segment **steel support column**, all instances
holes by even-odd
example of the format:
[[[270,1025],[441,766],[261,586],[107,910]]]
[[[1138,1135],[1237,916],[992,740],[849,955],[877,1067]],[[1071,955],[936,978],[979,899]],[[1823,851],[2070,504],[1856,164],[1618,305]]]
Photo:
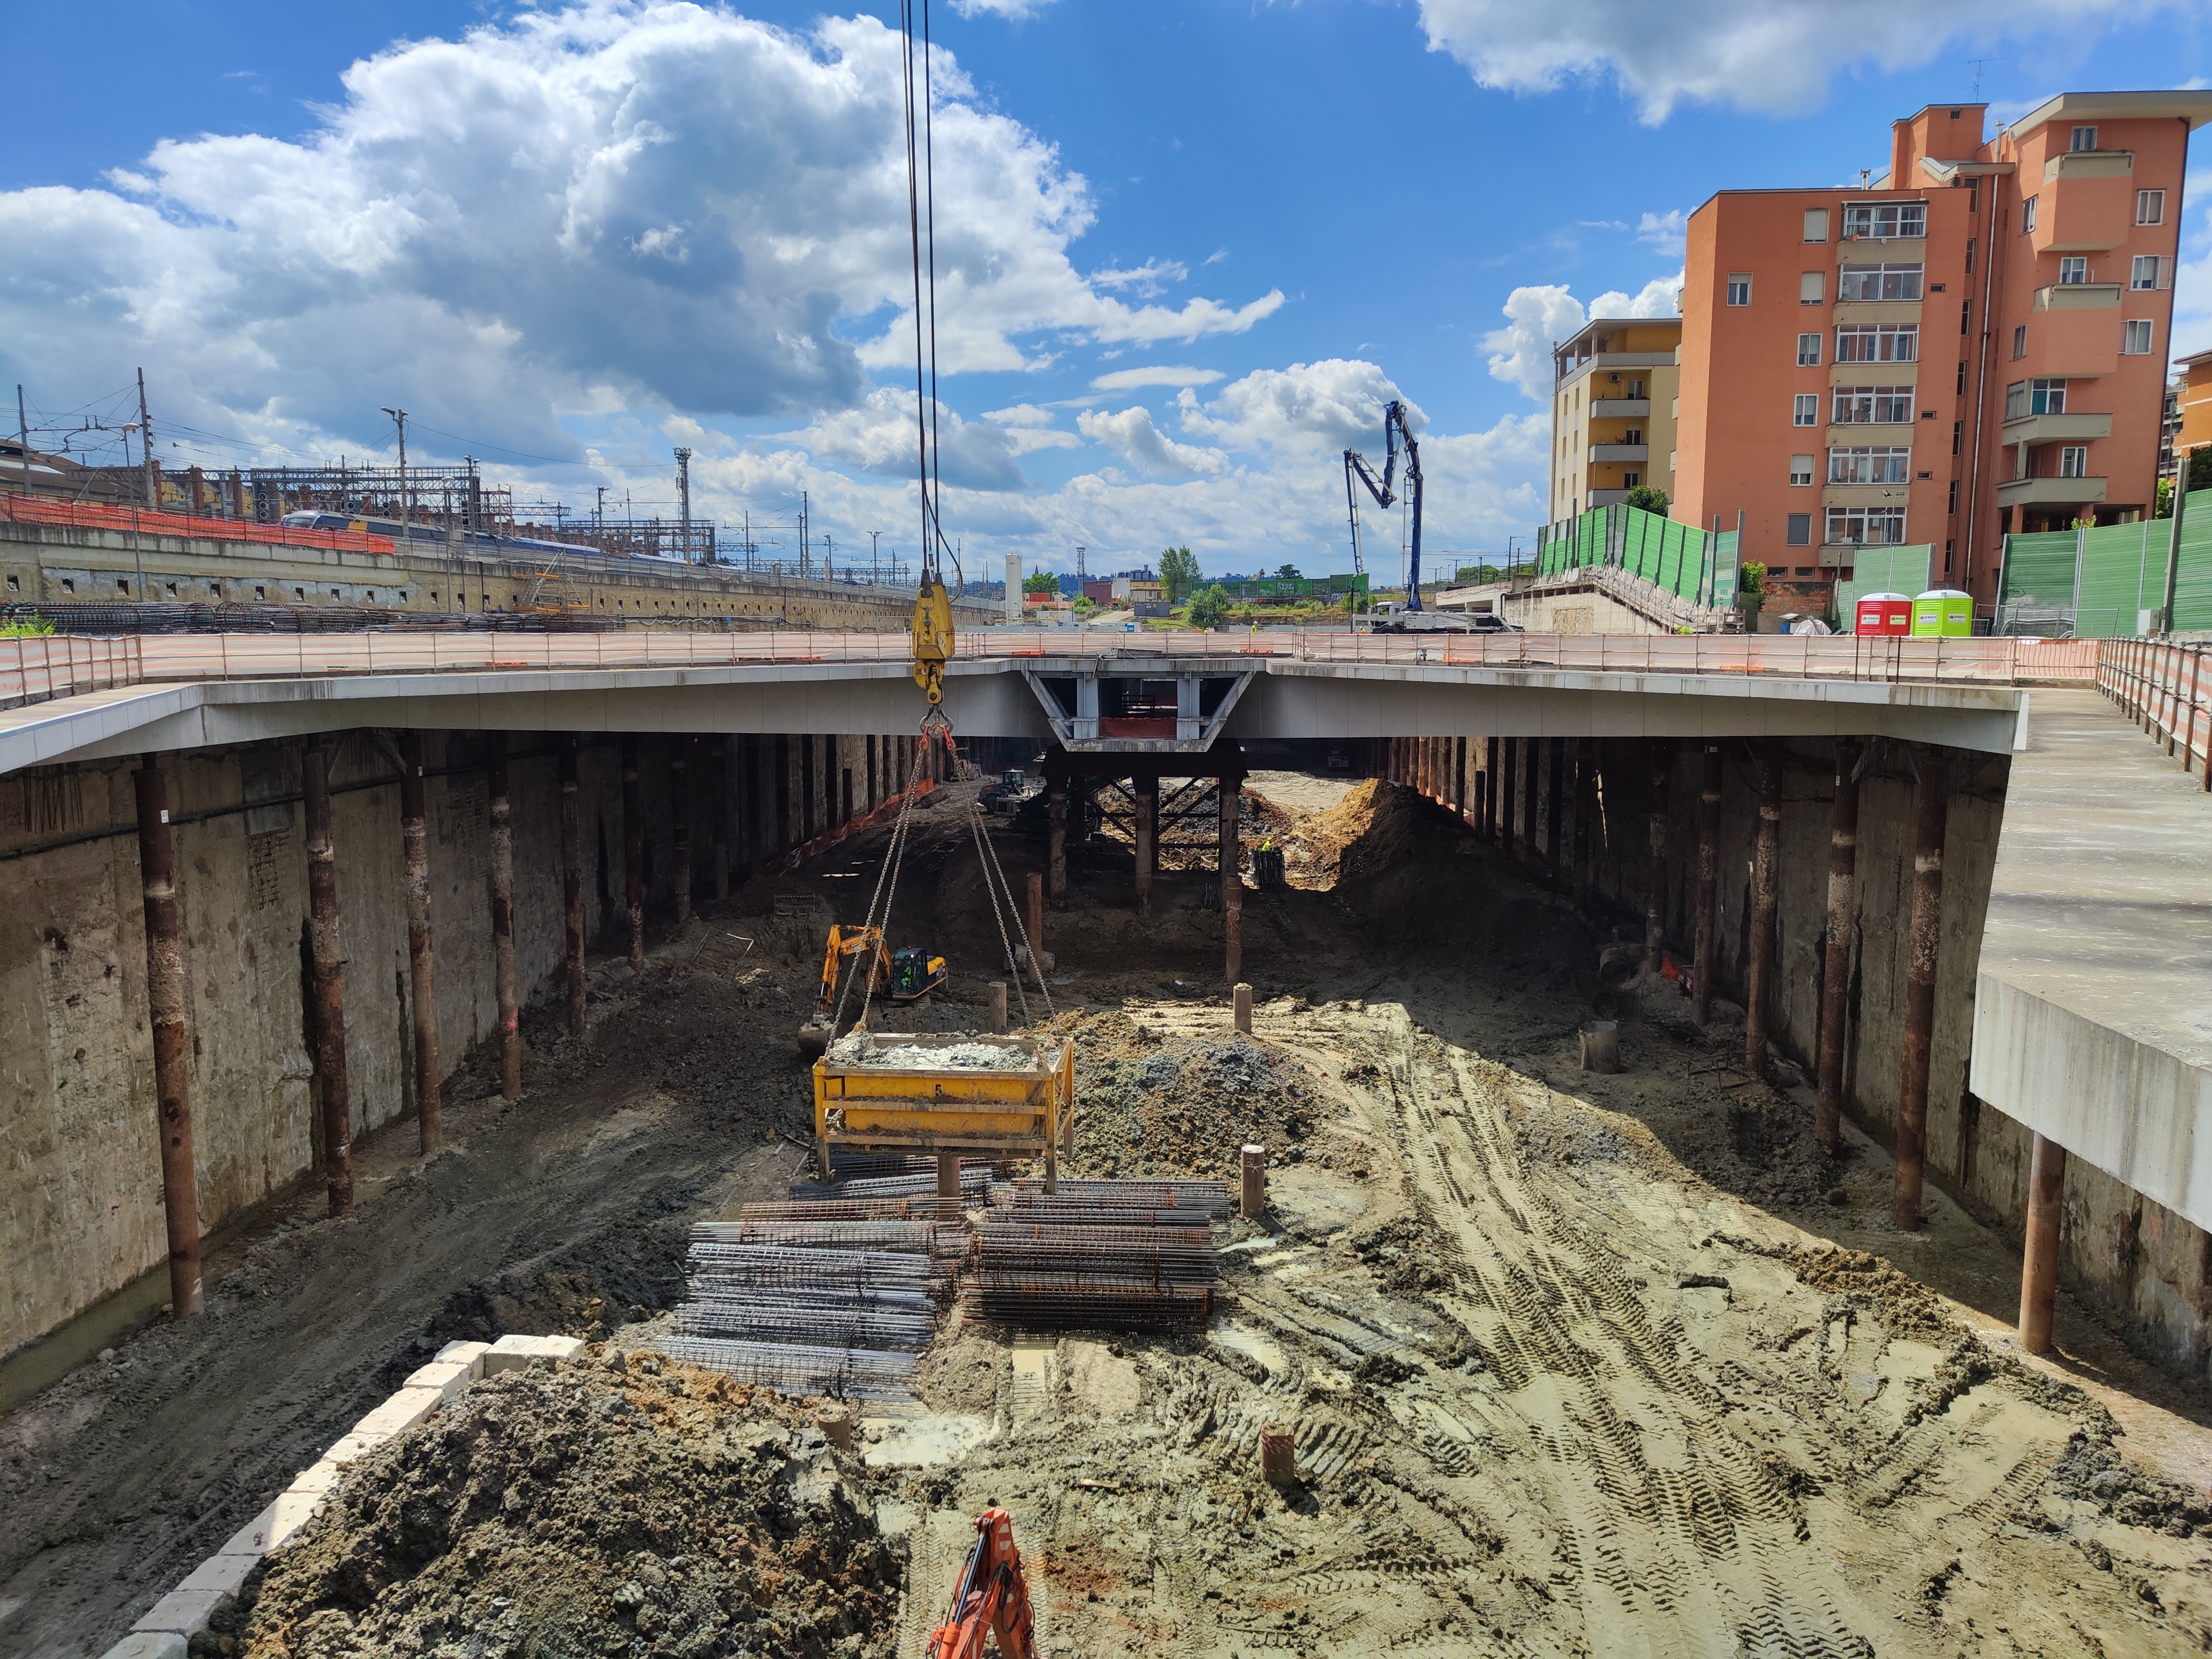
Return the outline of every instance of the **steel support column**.
[[[1835,779],[1831,817],[1831,841],[1816,1071],[1815,1139],[1832,1155],[1839,1149],[1843,1079],[1850,981],[1856,934],[1855,887],[1856,829],[1859,808],[1858,744],[1845,738],[1836,744]]]
[[[320,742],[309,744],[302,765],[313,977],[316,1076],[319,1087],[329,1209],[333,1217],[347,1214],[353,1206],[353,1183],[350,1158],[350,1115],[342,957],[329,781],[330,745]]]
[[[586,997],[580,814],[578,755],[580,740],[571,737],[560,750],[560,820],[564,921],[564,969],[567,1027],[570,1036],[581,1036],[585,1028]]]
[[[186,987],[182,917],[175,885],[173,848],[165,775],[149,754],[133,777],[136,796],[163,1202],[170,1270],[172,1318],[180,1320],[203,1312],[199,1225],[190,1094],[190,1036],[186,1023]]]
[[[2064,1148],[2039,1133],[2033,1138],[2026,1227],[2025,1248],[2018,1330],[2021,1350],[2035,1354],[2049,1353],[2052,1346],[2057,1269],[2063,1216],[2063,1196],[2068,1155]]]
[[[521,1054],[513,913],[514,839],[508,769],[504,734],[493,734],[489,767],[489,814],[490,835],[491,915],[495,950],[495,988],[501,1044],[501,1096],[512,1101],[521,1094]]]
[[[1717,913],[1719,829],[1723,775],[1722,750],[1717,744],[1704,744],[1698,827],[1698,854],[1695,918],[1692,1013],[1694,1021],[1702,1026],[1710,1020],[1717,961]]]
[[[437,1152],[441,1143],[441,1078],[428,876],[428,849],[422,744],[420,732],[409,731],[400,734],[402,837],[405,873],[413,1025],[415,1088],[420,1152],[425,1158]]]
[[[1759,744],[1757,778],[1758,794],[1746,1004],[1746,1073],[1753,1079],[1765,1079],[1778,903],[1778,872],[1784,750],[1779,740],[1769,738]]]
[[[644,961],[644,831],[639,763],[639,739],[633,735],[623,738],[621,754],[626,896],[629,926],[629,960],[633,971],[642,971]]]
[[[1949,764],[1941,751],[1930,751],[1921,760],[1917,791],[1910,947],[1896,1141],[1893,1222],[1903,1230],[1920,1227],[1927,1109],[1943,880],[1943,857],[1949,794]]]

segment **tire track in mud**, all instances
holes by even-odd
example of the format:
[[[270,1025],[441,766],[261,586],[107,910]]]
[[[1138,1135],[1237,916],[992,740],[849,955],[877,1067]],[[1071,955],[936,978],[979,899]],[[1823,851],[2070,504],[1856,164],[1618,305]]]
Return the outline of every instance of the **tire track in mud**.
[[[1459,1295],[1496,1316],[1491,1331],[1477,1334],[1502,1388],[1477,1399],[1492,1432],[1528,1450],[1561,1533],[1591,1644],[1608,1648],[1626,1636],[1652,1655],[1711,1653],[1716,1632],[1733,1630],[1745,1654],[1858,1659],[1872,1644],[1845,1625],[1823,1565],[1808,1559],[1787,1495],[1717,1419],[1725,1401],[1681,1364],[1676,1338],[1653,1326],[1632,1285],[1567,1212],[1588,1193],[1557,1192],[1523,1164],[1503,1114],[1511,1102],[1505,1085],[1478,1077],[1468,1055],[1421,1038],[1401,1016],[1382,1021],[1392,1083],[1415,1188],[1450,1240]]]

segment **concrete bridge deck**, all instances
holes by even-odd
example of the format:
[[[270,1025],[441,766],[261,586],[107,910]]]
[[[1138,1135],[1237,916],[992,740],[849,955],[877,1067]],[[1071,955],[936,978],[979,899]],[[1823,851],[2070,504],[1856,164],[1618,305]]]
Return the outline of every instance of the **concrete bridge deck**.
[[[1982,1100],[2200,1227],[2212,1228],[2212,796],[2105,697],[2091,690],[2039,692],[2026,747],[2013,760],[1983,939],[1976,994],[1970,1088]]]
[[[960,732],[1049,739],[1053,731],[1030,681],[1065,674],[1162,678],[1186,673],[1254,677],[1222,735],[1237,738],[1490,735],[1569,738],[1880,735],[2000,754],[2016,746],[2028,698],[2021,686],[2087,681],[2094,672],[2094,647],[2033,641],[1862,641],[1847,637],[1479,635],[1437,638],[1280,630],[1247,635],[968,630],[947,675],[946,709]],[[1,659],[0,775],[21,767],[366,727],[693,732],[874,732],[910,726],[919,708],[902,633],[392,634],[201,635],[10,641]]]

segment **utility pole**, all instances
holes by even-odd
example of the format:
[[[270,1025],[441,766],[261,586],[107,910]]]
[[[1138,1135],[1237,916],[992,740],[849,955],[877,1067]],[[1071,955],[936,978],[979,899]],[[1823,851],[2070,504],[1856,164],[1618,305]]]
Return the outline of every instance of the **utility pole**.
[[[879,562],[878,539],[882,532],[878,530],[872,530],[867,532],[871,538],[871,585],[879,585],[881,580]]]
[[[744,510],[743,520],[744,526],[744,548],[746,569],[750,572],[754,567],[754,545],[750,526],[750,511],[749,502]]]
[[[17,389],[19,413],[19,434],[23,492],[27,498],[32,494],[30,452],[27,440],[27,428],[23,386],[19,383]]]
[[[385,406],[381,410],[394,418],[398,430],[398,451],[403,505],[403,528],[411,526],[412,496],[409,483],[404,435],[404,424],[407,410]]]
[[[678,468],[680,535],[684,562],[692,562],[690,532],[690,497],[689,475],[689,463],[693,453],[690,447],[676,447],[673,452]]]
[[[802,501],[799,520],[802,544],[799,575],[803,580],[811,576],[811,546],[808,530],[809,504],[808,492],[802,489]]]
[[[142,368],[137,370],[137,384],[141,417],[139,428],[141,440],[144,494],[147,510],[151,511],[158,509],[155,488],[155,465],[153,455],[152,435],[147,403],[143,371]]]
[[[604,556],[605,553],[604,520],[605,485],[597,486],[597,501],[595,507],[595,544],[599,554]]]

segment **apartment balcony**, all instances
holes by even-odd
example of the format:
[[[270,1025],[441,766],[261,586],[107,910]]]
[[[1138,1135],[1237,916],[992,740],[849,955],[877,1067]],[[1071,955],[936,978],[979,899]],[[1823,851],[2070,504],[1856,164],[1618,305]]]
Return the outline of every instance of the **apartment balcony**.
[[[1589,414],[1592,420],[1615,417],[1648,417],[1651,411],[1651,401],[1647,398],[1599,398],[1592,400],[1589,405]]]
[[[1594,489],[1588,493],[1586,507],[1591,510],[1622,502],[1629,492],[1626,489]]]
[[[2000,507],[2087,505],[2103,503],[2106,499],[2108,480],[2104,477],[2038,477],[2002,481],[1996,486]]]
[[[2039,312],[2057,309],[2115,308],[2120,305],[2125,285],[2117,283],[2092,282],[2056,284],[2038,289],[2034,295],[2034,309]]]
[[[2046,161],[2039,198],[2039,222],[2029,240],[2035,252],[2099,252],[2118,247],[2128,240],[2132,229],[2134,199],[2131,152],[2123,151],[2086,151],[2061,153]]]
[[[2023,444],[2037,445],[2055,442],[2085,442],[2110,438],[2112,421],[2109,414],[2085,413],[2057,414],[2033,414],[2006,421],[2002,428],[2003,442],[2008,446]]]
[[[1644,462],[1648,460],[1650,452],[1648,444],[1593,442],[1589,448],[1589,459],[1593,463],[1616,462]]]

